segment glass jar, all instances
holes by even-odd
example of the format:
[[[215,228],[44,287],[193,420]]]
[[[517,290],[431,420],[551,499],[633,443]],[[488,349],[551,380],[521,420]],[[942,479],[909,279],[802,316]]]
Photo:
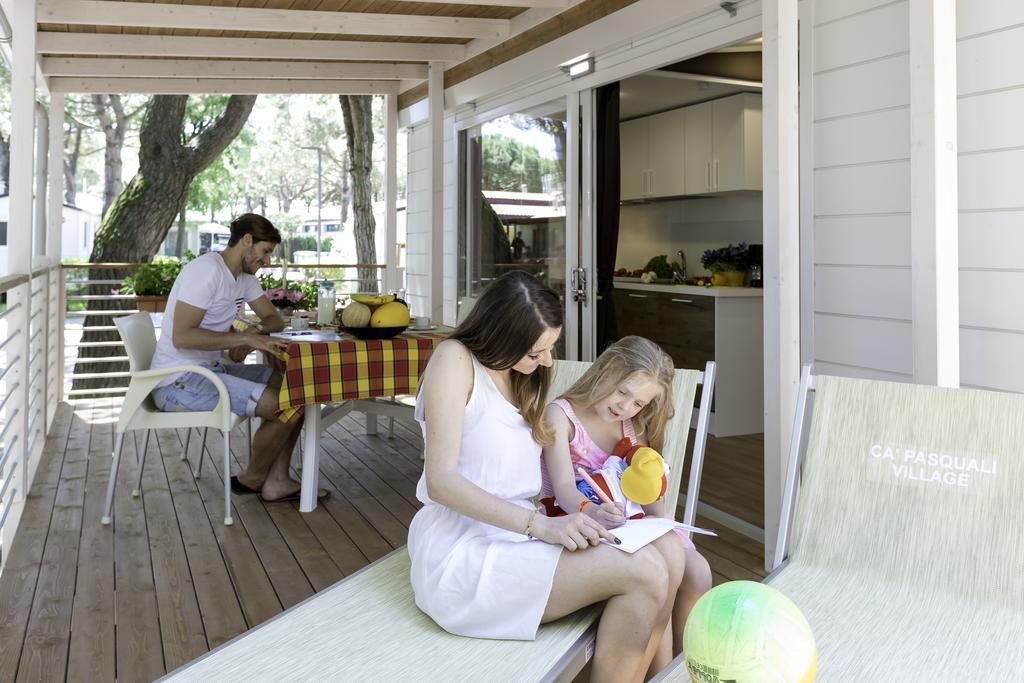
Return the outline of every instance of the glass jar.
[[[317,301],[317,323],[321,325],[326,325],[331,323],[334,319],[336,304],[336,294],[333,281],[328,280],[324,280],[319,283]]]

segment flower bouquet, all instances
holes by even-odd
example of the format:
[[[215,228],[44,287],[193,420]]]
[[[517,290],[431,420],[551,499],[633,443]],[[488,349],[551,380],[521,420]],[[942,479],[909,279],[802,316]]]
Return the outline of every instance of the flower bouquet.
[[[745,274],[751,263],[751,255],[747,243],[742,242],[738,245],[730,244],[724,247],[706,250],[701,257],[701,262],[703,266],[712,272],[712,284],[719,286],[742,286]]]

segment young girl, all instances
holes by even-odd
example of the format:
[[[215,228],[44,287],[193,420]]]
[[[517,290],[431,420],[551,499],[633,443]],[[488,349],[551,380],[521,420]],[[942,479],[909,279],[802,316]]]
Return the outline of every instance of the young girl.
[[[555,434],[555,442],[543,448],[544,460],[542,499],[554,497],[559,507],[568,512],[583,512],[610,529],[625,522],[621,503],[597,505],[577,489],[577,466],[589,472],[600,469],[621,441],[625,439],[631,444],[648,445],[658,451],[662,450],[665,426],[672,415],[672,384],[674,368],[671,358],[653,342],[638,336],[628,336],[609,346],[568,392],[547,406],[545,417]],[[686,618],[697,599],[712,586],[709,565],[684,533],[660,538],[661,546],[681,542],[685,555],[685,571],[675,599],[670,627],[666,629],[652,664],[651,671],[660,671],[682,648],[682,634]],[[642,508],[648,516],[671,517],[660,499]]]

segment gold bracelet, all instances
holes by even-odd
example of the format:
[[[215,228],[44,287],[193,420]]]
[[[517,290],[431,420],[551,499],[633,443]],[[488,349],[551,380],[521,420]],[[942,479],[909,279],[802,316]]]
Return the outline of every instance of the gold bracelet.
[[[578,507],[578,512],[583,512],[583,511],[587,504],[591,503],[592,502],[589,498],[584,498],[584,499],[580,504]]]
[[[530,513],[526,527],[525,534],[530,539],[534,538],[533,531],[533,522],[535,517],[537,513],[537,509],[535,507]]]

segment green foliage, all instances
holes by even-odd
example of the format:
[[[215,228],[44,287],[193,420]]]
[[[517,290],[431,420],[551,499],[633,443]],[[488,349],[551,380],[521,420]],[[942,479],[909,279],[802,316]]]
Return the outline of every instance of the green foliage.
[[[170,292],[173,285],[184,264],[192,260],[196,256],[188,250],[185,260],[181,262],[172,258],[157,258],[151,263],[141,264],[134,274],[125,278],[119,290],[119,294],[143,296],[167,296]]]
[[[295,251],[317,251],[317,241],[315,236],[297,236],[290,239],[290,253],[294,254]],[[321,249],[325,252],[330,252],[333,245],[333,237],[324,237],[321,241]]]
[[[288,307],[303,310],[311,310],[317,305],[318,287],[315,281],[290,281],[284,287],[281,279],[272,275],[260,275],[259,279],[261,287],[271,303],[280,308]]]
[[[644,268],[644,272],[656,272],[658,279],[669,279],[673,277],[673,268],[668,262],[667,255],[659,255],[651,259]]]
[[[521,192],[525,184],[525,191],[538,193],[543,191],[542,179],[544,175],[559,172],[557,162],[550,159],[542,159],[536,147],[526,145],[510,137],[499,134],[492,134],[483,136],[482,188],[486,190]]]

